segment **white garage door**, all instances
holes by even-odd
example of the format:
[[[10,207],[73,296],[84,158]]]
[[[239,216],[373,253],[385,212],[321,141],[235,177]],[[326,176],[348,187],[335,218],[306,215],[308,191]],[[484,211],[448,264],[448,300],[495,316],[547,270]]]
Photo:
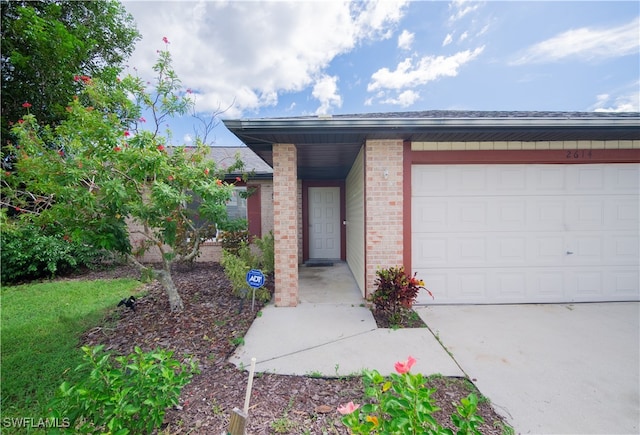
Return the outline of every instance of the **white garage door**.
[[[472,303],[572,302],[640,300],[640,222],[639,218],[640,164],[580,164],[576,165],[413,165],[412,170],[412,267],[435,296],[434,300],[423,293],[417,303],[441,304]]]

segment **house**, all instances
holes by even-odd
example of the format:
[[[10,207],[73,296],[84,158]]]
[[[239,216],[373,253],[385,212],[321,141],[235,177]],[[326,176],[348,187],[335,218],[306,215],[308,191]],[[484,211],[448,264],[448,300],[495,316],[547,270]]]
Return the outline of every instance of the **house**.
[[[472,303],[535,303],[640,300],[640,113],[426,111],[417,112],[282,118],[224,120],[225,126],[273,168],[273,222],[276,256],[275,304],[279,306],[295,306],[298,302],[298,265],[312,259],[339,259],[347,262],[365,298],[374,291],[375,269],[397,265],[416,272],[435,296],[434,301],[421,294],[419,302],[447,304]]]

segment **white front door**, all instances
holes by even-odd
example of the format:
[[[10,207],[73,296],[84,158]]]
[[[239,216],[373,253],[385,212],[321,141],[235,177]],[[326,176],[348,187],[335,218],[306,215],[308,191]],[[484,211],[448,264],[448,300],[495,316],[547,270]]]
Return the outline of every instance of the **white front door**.
[[[308,191],[309,199],[309,257],[313,259],[340,259],[340,187],[309,187]]]

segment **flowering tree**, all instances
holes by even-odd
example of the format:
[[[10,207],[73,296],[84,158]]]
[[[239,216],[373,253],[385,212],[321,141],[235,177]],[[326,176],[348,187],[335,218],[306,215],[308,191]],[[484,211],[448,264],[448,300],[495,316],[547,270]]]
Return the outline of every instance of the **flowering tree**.
[[[17,158],[14,172],[4,174],[2,185],[2,205],[19,212],[19,221],[35,223],[43,228],[52,227],[64,228],[65,238],[79,240],[101,249],[122,253],[142,271],[146,270],[161,282],[167,294],[172,312],[183,310],[183,303],[171,277],[171,264],[177,261],[192,260],[198,255],[200,243],[211,236],[212,231],[226,220],[226,202],[230,199],[233,185],[222,181],[224,174],[213,161],[207,160],[208,147],[199,139],[195,148],[169,147],[170,132],[160,134],[167,117],[185,115],[192,107],[193,103],[171,67],[171,58],[168,50],[163,50],[155,66],[156,80],[150,92],[142,79],[131,76],[109,82],[78,75],[73,79],[82,86],[82,92],[66,107],[67,118],[55,127],[40,125],[34,115],[29,114],[30,102],[23,102],[22,107],[26,113],[12,129],[17,141],[10,148]],[[162,253],[162,266],[149,270],[135,258],[154,245]],[[131,223],[138,229],[143,241],[132,248],[129,236]],[[243,165],[237,160],[227,171],[240,171]]]

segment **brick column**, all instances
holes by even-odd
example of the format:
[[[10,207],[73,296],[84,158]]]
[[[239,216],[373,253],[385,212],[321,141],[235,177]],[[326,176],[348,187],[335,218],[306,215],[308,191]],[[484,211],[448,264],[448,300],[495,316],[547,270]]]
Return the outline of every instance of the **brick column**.
[[[273,144],[273,170],[274,233],[275,245],[275,305],[281,307],[295,307],[298,302],[298,202],[297,175],[297,151],[294,144]]]
[[[371,140],[366,142],[365,147],[365,251],[366,258],[365,285],[367,297],[374,291],[375,273],[378,268],[383,268],[403,265],[404,252],[403,241],[403,140]]]

